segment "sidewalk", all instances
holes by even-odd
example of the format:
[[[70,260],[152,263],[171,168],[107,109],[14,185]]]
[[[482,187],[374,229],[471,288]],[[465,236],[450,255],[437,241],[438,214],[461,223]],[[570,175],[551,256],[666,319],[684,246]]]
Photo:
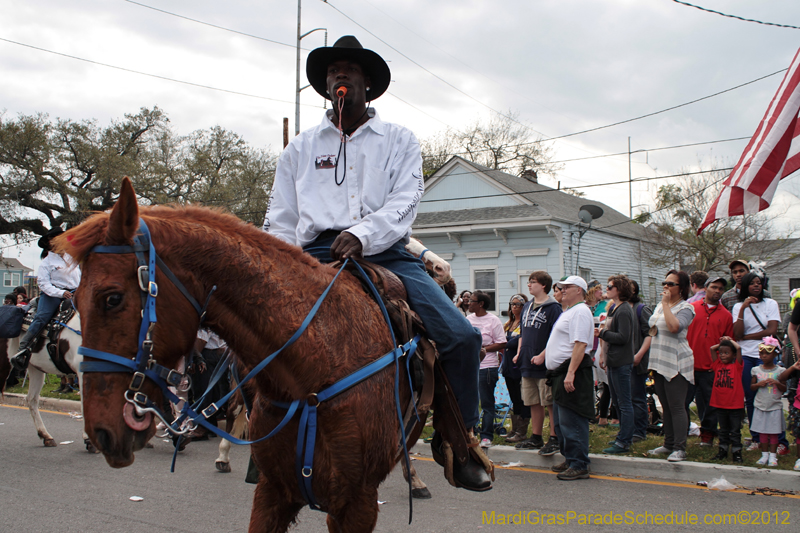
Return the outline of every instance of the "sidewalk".
[[[591,462],[590,471],[595,474],[617,476],[629,478],[653,479],[662,481],[695,484],[700,481],[710,482],[722,476],[731,483],[745,489],[767,488],[800,493],[800,473],[792,471],[761,469],[756,468],[685,461],[671,464],[664,459],[655,459],[632,457],[620,457],[595,454],[590,454]],[[517,450],[513,446],[496,445],[488,450],[489,458],[497,464],[522,463],[518,466],[549,470],[551,466],[563,460],[560,454],[549,457],[540,456],[537,451]],[[74,401],[42,397],[40,401],[40,409],[62,412],[80,412],[80,402]],[[6,393],[3,404],[25,406],[25,396],[21,394]],[[423,443],[421,439],[412,450],[424,457],[431,457],[430,445]]]
[[[72,400],[66,400],[41,396],[39,406],[41,410],[47,410],[67,413],[72,412],[81,413],[81,407],[80,402]],[[16,406],[26,406],[25,399],[25,395],[14,393],[5,393],[2,404]]]
[[[800,493],[800,472],[694,462],[686,461],[671,464],[664,459],[613,456],[598,454],[590,454],[591,463],[590,472],[594,474],[617,476],[627,478],[654,479],[662,481],[695,484],[701,481],[709,482],[724,475],[725,480],[741,488],[750,490],[766,488]],[[517,450],[512,446],[496,445],[488,449],[488,456],[496,464],[523,463],[514,465],[547,470],[564,460],[560,453],[550,457],[541,456],[535,450]],[[424,444],[421,439],[412,450],[424,457],[431,457],[430,444]]]

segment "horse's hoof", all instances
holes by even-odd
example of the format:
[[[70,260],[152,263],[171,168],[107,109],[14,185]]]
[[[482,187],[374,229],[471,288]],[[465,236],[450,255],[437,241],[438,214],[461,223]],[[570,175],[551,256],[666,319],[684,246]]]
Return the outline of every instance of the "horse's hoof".
[[[425,487],[421,488],[416,488],[412,489],[411,494],[414,499],[431,499],[432,496],[429,490]]]
[[[229,463],[224,462],[220,461],[215,462],[215,464],[216,470],[222,473],[229,473],[231,472],[231,468]]]
[[[95,454],[99,454],[100,452],[87,438],[85,441],[86,450],[88,453]]]
[[[47,447],[55,447],[58,445],[57,444],[55,440],[51,438],[47,439],[44,439],[44,446]]]

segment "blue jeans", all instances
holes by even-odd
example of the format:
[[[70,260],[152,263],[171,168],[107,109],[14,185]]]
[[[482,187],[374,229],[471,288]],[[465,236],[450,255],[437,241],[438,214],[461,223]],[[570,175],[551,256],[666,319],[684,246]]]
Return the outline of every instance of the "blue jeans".
[[[620,429],[616,438],[616,443],[627,450],[631,445],[634,432],[634,419],[631,395],[631,374],[633,370],[633,365],[629,364],[618,367],[608,367],[607,371],[612,397],[612,401],[617,407],[620,423]]]
[[[576,470],[588,470],[589,460],[589,419],[582,416],[570,409],[554,402],[553,409],[556,414],[555,421],[556,430],[561,454],[565,457],[568,466]]]
[[[35,315],[27,332],[20,342],[20,350],[30,347],[29,346],[57,312],[63,298],[55,298],[42,292],[39,297],[36,315]]]
[[[634,368],[631,378],[631,399],[633,408],[634,426],[633,435],[638,437],[647,438],[647,429],[649,425],[649,412],[647,402],[646,382],[647,378],[647,374],[638,374]]]
[[[717,435],[718,416],[716,408],[710,406],[710,402],[714,378],[714,371],[709,371],[695,370],[694,374],[695,384],[690,386],[701,423],[701,431],[713,436]]]
[[[498,371],[498,367],[492,368],[484,368],[479,370],[479,381],[478,386],[482,412],[480,433],[481,439],[487,439],[492,440],[494,433],[494,420],[496,414],[494,392],[499,378]]]
[[[479,419],[477,378],[480,359],[481,335],[466,319],[442,290],[425,271],[424,263],[406,251],[402,242],[397,242],[385,251],[364,259],[388,269],[398,276],[405,286],[409,307],[418,314],[426,328],[428,337],[436,343],[440,361],[456,398],[465,425],[468,429],[477,425]],[[303,249],[308,253],[325,264],[331,262],[330,248],[336,237],[321,237]]]

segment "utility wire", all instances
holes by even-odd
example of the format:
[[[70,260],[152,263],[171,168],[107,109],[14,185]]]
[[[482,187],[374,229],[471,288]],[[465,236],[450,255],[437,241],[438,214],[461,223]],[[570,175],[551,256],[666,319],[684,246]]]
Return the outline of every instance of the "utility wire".
[[[593,184],[581,185],[567,188],[570,189],[581,189],[622,184],[651,181],[699,174],[703,174],[711,172],[732,170],[733,166],[729,168],[717,169],[707,171],[687,172],[665,176],[645,177],[635,178],[631,180],[625,180]],[[557,189],[550,188],[542,190],[535,190],[474,196],[439,199],[425,199],[420,201],[420,203],[427,203],[464,200],[490,198],[556,192],[563,192],[563,189]]]
[[[528,125],[522,123],[505,114],[491,108],[429,70],[395,48],[343,12],[327,0],[322,0],[328,5],[349,20],[412,63],[450,87],[490,110],[544,137],[538,140],[520,144],[519,146],[566,138],[604,129],[646,118],[705,100],[740,88],[786,71],[786,68],[728,89],[681,104],[643,115],[606,125],[559,136],[549,137]],[[194,22],[237,34],[294,48],[295,45],[272,40],[188,17],[150,6],[131,0],[122,0],[126,2]],[[447,126],[445,122],[423,111],[397,96],[390,93],[396,99],[435,120]],[[176,80],[170,80],[182,83],[189,83]],[[695,7],[691,4],[685,4]],[[286,101],[276,100],[282,102]]]
[[[752,137],[739,137],[737,138],[725,139],[662,147],[652,148],[647,148],[632,150],[630,154],[658,151],[712,144],[730,142],[749,139]],[[561,160],[549,161],[545,164],[554,164],[594,159],[618,156],[624,155],[628,155],[629,151],[614,153]],[[480,150],[475,150],[471,152],[456,152],[452,154],[444,154],[444,156],[466,155],[470,155],[474,153],[490,151],[492,149],[484,149]],[[434,159],[440,157],[435,155],[423,156],[423,159]],[[525,145],[506,145],[511,148]]]
[[[296,45],[269,39],[255,35],[217,25],[168,11],[131,0],[122,0],[128,3],[132,4],[152,10],[186,20],[218,29],[225,31],[260,40],[296,49]]]
[[[391,45],[372,32],[367,28],[346,14],[327,0],[323,1],[340,14],[365,31],[389,48],[410,62],[446,85],[473,101],[497,114],[522,126],[540,135],[545,135],[530,126],[522,123],[510,116],[498,111],[469,94],[428,69]]]
[[[23,43],[0,37],[1,41],[56,55],[88,63],[131,73],[150,77],[172,82],[215,91],[265,100],[294,105],[294,102],[240,92],[176,79],[150,73],[143,72],[127,68],[78,57]],[[309,107],[322,108],[322,106],[307,104],[300,104]]]
[[[652,215],[653,214],[668,209],[677,205],[694,196],[705,193],[708,189],[708,188],[700,190],[681,198],[674,202],[653,211],[649,211],[648,214]],[[630,223],[636,223],[632,220],[626,220],[624,221],[596,228],[594,229],[608,229],[620,225]],[[730,175],[726,175],[708,185],[708,187],[712,187],[727,179]],[[724,169],[716,169],[721,171],[728,170],[732,170],[732,168],[728,168]],[[713,171],[705,171],[707,172],[714,172]]]
[[[800,27],[791,25],[780,24],[745,18],[739,16],[727,14],[714,10],[703,7],[679,0],[673,0],[673,2],[677,3],[703,11],[720,15],[726,17],[759,24],[784,28],[796,29],[800,29]]]

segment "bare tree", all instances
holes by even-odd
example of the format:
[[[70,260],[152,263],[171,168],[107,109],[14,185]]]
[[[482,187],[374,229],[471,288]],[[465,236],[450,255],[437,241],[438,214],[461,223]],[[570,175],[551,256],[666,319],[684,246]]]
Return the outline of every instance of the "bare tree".
[[[645,212],[635,217],[635,221],[646,225],[650,232],[654,246],[644,247],[647,258],[654,263],[665,266],[674,264],[689,265],[696,269],[708,272],[718,269],[725,270],[732,259],[752,259],[747,253],[759,255],[772,253],[787,245],[786,236],[778,234],[771,220],[763,213],[720,219],[705,228],[700,235],[695,234],[708,210],[719,194],[726,171],[713,170],[706,173],[691,175],[686,174],[659,188],[656,194],[656,208],[651,212]]]
[[[553,155],[553,146],[534,134],[531,129],[518,122],[518,113],[510,113],[506,116],[495,114],[486,122],[478,120],[471,125],[461,130],[449,130],[422,141],[423,163],[424,174],[428,176],[437,170],[454,155],[459,155],[465,159],[496,170],[501,170],[511,174],[520,175],[527,170],[535,170],[541,174],[553,176],[562,167],[552,163]]]

